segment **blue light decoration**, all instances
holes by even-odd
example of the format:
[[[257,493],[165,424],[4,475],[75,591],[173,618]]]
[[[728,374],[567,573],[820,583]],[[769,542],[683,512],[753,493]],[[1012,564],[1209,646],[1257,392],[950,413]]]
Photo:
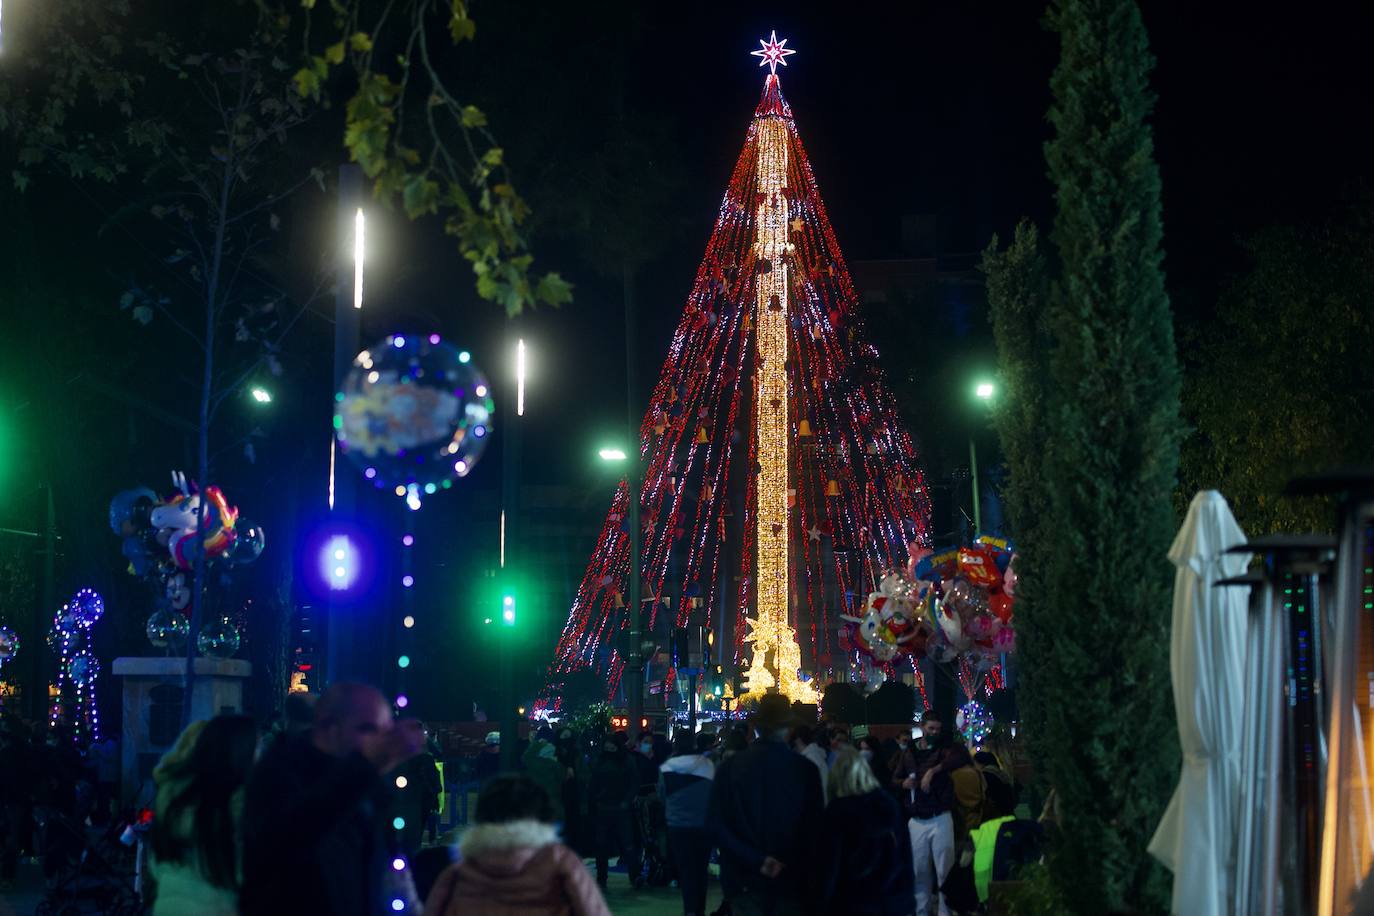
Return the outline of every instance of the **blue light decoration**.
[[[975,750],[979,748],[992,732],[994,721],[993,717],[975,700],[971,700],[959,708],[958,716],[960,733],[969,747]]]
[[[319,558],[321,576],[331,591],[347,591],[359,580],[361,561],[358,549],[347,534],[336,534],[327,539],[320,551]]]
[[[50,643],[59,656],[55,695],[49,707],[49,725],[54,728],[66,719],[70,722],[73,741],[79,742],[99,741],[101,736],[99,714],[96,699],[96,686],[100,671],[100,661],[84,645],[94,624],[104,615],[104,601],[93,589],[83,588],[55,613]]]

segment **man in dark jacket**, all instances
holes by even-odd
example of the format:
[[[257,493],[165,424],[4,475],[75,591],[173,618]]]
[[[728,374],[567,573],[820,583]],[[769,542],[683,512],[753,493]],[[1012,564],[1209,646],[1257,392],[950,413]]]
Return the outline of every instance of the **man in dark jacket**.
[[[642,852],[634,818],[634,801],[639,785],[638,770],[627,748],[627,737],[624,732],[617,732],[605,745],[592,771],[588,793],[588,802],[594,825],[596,854],[596,875],[599,886],[605,888],[608,878],[608,862],[612,847],[618,852],[633,887],[642,887]]]
[[[245,792],[243,885],[239,911],[257,916],[298,916],[303,913],[328,913],[334,916],[371,916],[392,911],[392,900],[404,898],[403,892],[385,887],[396,829],[382,820],[391,798],[382,776],[416,755],[424,746],[423,730],[412,720],[393,720],[389,705],[380,692],[366,685],[341,683],[330,688],[317,703],[313,727],[307,735],[278,739],[253,769]]]
[[[685,731],[675,736],[673,743],[674,755],[660,766],[659,792],[664,801],[669,848],[676,867],[685,916],[704,916],[705,912],[709,861],[712,842],[705,828],[715,767],[708,754],[714,746],[714,735],[706,733],[694,735]]]
[[[722,887],[735,915],[803,913],[813,908],[822,797],[817,769],[811,762],[793,752],[786,742],[793,717],[786,696],[769,694],[760,699],[757,722],[758,740],[717,767],[707,822],[720,850]]]
[[[941,766],[948,742],[944,733],[942,720],[928,712],[922,723],[923,736],[906,749],[898,759],[893,773],[893,787],[900,790],[908,818],[915,878],[916,916],[925,916],[936,908],[941,915],[947,911],[939,891],[954,865],[954,827],[952,813],[955,803],[954,787],[949,774]]]

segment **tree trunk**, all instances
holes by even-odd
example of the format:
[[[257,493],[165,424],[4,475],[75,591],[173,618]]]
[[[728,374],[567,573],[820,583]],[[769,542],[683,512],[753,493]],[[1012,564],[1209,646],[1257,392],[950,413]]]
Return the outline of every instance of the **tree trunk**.
[[[185,691],[182,708],[182,726],[188,726],[192,719],[192,702],[196,676],[194,663],[198,653],[198,640],[203,619],[204,597],[207,570],[204,549],[207,515],[204,493],[209,484],[209,427],[211,416],[213,393],[215,334],[218,316],[219,287],[223,262],[229,194],[236,164],[231,158],[223,169],[218,210],[214,219],[215,234],[210,253],[211,262],[205,285],[205,323],[202,389],[198,414],[198,463],[196,484],[202,495],[194,555],[192,610],[187,634]]]

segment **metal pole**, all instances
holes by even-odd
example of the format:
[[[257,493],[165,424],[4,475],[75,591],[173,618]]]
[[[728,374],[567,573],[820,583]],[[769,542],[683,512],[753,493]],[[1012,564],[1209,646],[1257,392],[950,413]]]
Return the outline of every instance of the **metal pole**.
[[[356,307],[355,292],[357,266],[354,247],[357,211],[362,202],[362,171],[356,164],[340,166],[336,228],[336,250],[339,256],[334,314],[333,392],[337,392],[360,348],[361,309]],[[323,684],[358,677],[357,623],[350,614],[340,612],[338,599],[332,593],[327,602],[326,617],[327,646]],[[340,518],[351,520],[355,507],[354,477],[349,468],[343,467],[344,457],[335,451],[333,484],[334,502],[332,513]],[[331,396],[329,408],[332,415],[334,402]]]
[[[642,534],[640,516],[642,451],[636,392],[636,345],[634,294],[634,271],[627,260],[623,265],[623,284],[626,352],[627,426],[629,438],[627,453],[630,462],[627,475],[628,518],[630,541],[628,601],[630,623],[628,652],[624,674],[631,736],[640,728],[643,717],[643,661],[641,653],[641,590]]]
[[[970,436],[969,440],[970,462],[970,472],[972,491],[973,524],[974,528],[973,534],[975,538],[981,533],[981,520],[976,443],[974,437]]]
[[[694,672],[689,677],[689,728],[695,734],[697,725],[697,694],[699,679],[699,675]]]
[[[33,634],[40,637],[45,632],[47,615],[54,614],[56,600],[55,577],[56,527],[55,504],[52,483],[46,485],[46,505],[44,534],[43,605],[36,610],[33,630]],[[39,651],[37,640],[33,640],[29,650],[31,654],[28,666],[29,677],[25,689],[25,705],[34,721],[47,721],[47,708],[42,705],[47,702],[47,680],[44,675],[43,652]]]

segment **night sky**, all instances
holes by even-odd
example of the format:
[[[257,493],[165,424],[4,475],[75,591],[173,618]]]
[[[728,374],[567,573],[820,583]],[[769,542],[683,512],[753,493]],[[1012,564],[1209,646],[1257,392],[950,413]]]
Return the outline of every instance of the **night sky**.
[[[842,248],[850,261],[900,257],[903,215],[934,213],[941,255],[976,253],[1026,215],[1048,228],[1053,211],[1042,153],[1056,44],[1034,3],[641,4],[637,19],[577,4],[474,3],[478,40],[456,67],[488,114],[537,217],[532,238],[539,264],[562,272],[577,285],[573,304],[524,319],[534,359],[523,478],[577,488],[583,519],[594,526],[609,499],[610,481],[593,465],[596,448],[622,433],[626,408],[620,276],[543,214],[560,212],[568,162],[584,160],[605,140],[610,96],[620,94],[629,124],[645,124],[658,138],[662,168],[677,176],[662,213],[660,248],[639,274],[639,390],[653,384],[766,74],[748,54],[772,28],[796,50],[781,78]],[[1164,187],[1165,269],[1179,322],[1204,335],[1218,289],[1241,264],[1236,241],[1266,224],[1315,218],[1368,178],[1374,150],[1367,124],[1371,84],[1366,44],[1374,29],[1374,6],[1340,3],[1306,5],[1169,2],[1143,4],[1156,66],[1155,138]],[[41,315],[15,311],[0,376],[10,427],[23,429],[35,446],[10,466],[27,480],[0,509],[0,525],[32,527],[44,455],[60,454],[63,475],[81,479],[82,499],[64,504],[63,526],[97,531],[64,558],[63,582],[101,581],[118,590],[118,542],[98,534],[108,493],[142,481],[163,487],[167,469],[186,461],[117,434],[98,448],[72,446],[108,421],[109,402],[37,380],[33,342],[50,334],[55,316],[89,329],[81,359],[119,373],[140,398],[189,416],[188,393],[139,350],[138,331],[113,306],[126,273],[107,264],[85,265],[84,294],[109,303],[98,308],[58,299]],[[500,374],[504,322],[493,306],[475,300],[470,271],[435,225],[390,214],[375,217],[364,341],[397,330],[436,330],[469,348],[492,376]],[[417,574],[419,604],[443,613],[442,664],[424,666],[426,716],[461,717],[487,672],[462,556],[491,548],[492,532],[482,509],[499,488],[499,446],[456,491],[434,498],[423,513],[421,537],[437,575]],[[308,530],[317,522],[325,452],[331,327],[324,318],[310,318],[292,344],[291,382],[253,468],[225,461],[226,488],[247,514]],[[30,190],[24,211],[38,235],[78,242],[63,256],[74,265],[101,237],[101,210],[63,184],[60,211]],[[328,219],[328,197],[315,194],[292,209],[307,249]],[[530,672],[540,669],[565,606],[540,610],[541,634],[527,649]],[[954,411],[955,392],[933,392],[912,414]],[[399,508],[394,496],[363,507],[385,515]],[[987,338],[985,316],[975,316],[969,334]],[[275,472],[289,462],[304,468],[296,475]],[[13,190],[4,187],[0,212],[8,211]],[[881,350],[885,329],[869,324]]]

